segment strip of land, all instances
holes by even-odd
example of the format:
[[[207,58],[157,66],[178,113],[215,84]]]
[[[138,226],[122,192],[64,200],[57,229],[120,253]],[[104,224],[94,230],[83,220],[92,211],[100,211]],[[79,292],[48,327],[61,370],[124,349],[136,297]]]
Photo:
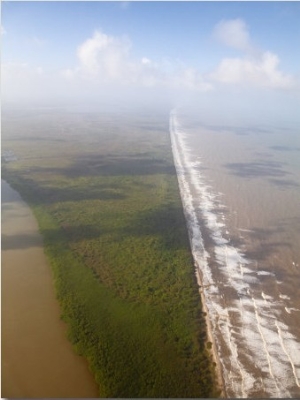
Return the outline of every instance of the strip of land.
[[[61,115],[27,116],[26,121],[13,118],[4,120],[3,150],[13,152],[15,159],[3,163],[3,175],[31,206],[44,239],[44,248],[52,268],[62,316],[68,327],[68,336],[77,352],[86,358],[104,397],[215,397],[220,395],[211,353],[207,345],[207,330],[199,295],[171,150],[168,128],[168,116],[153,119],[143,116],[128,117],[104,116],[91,114],[73,115]],[[5,130],[11,134],[5,137]]]

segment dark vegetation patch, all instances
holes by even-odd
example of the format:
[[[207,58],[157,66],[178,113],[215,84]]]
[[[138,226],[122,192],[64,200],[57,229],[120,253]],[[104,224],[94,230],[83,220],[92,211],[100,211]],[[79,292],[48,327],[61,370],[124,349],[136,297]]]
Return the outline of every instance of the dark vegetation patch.
[[[123,157],[120,155],[110,155],[106,156],[95,154],[89,154],[89,156],[78,160],[68,168],[58,169],[56,172],[71,178],[81,176],[92,176],[105,175],[109,176],[132,175],[139,175],[169,174],[173,175],[176,173],[173,165],[166,161],[158,158],[135,155],[134,154],[129,157]]]
[[[61,306],[62,318],[68,325],[68,335],[78,353],[86,357],[98,383],[101,397],[198,397],[217,397],[219,393],[215,385],[214,368],[206,341],[206,327],[200,301],[171,151],[167,125],[167,120],[149,121],[145,117],[125,120],[95,115],[50,115],[42,118],[6,119],[3,129],[3,150],[13,150],[18,159],[2,165],[2,175],[32,207],[44,239],[44,248],[53,270],[57,295]],[[36,136],[42,136],[45,140],[36,140]],[[31,244],[31,238],[27,237],[27,245]]]

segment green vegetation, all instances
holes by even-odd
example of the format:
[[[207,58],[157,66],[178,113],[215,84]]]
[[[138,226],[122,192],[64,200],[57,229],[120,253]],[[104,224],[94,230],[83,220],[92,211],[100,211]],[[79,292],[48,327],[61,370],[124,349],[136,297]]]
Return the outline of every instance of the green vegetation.
[[[206,328],[196,281],[169,140],[167,118],[156,118],[153,122],[143,117],[107,117],[91,114],[53,114],[35,116],[29,114],[19,119],[14,116],[5,116],[3,123],[2,152],[12,150],[17,159],[2,163],[2,177],[12,185],[32,207],[44,238],[45,250],[52,267],[58,300],[61,306],[62,318],[68,325],[68,336],[78,353],[86,357],[98,383],[100,397],[217,397],[219,393],[215,386],[214,367],[206,340]]]

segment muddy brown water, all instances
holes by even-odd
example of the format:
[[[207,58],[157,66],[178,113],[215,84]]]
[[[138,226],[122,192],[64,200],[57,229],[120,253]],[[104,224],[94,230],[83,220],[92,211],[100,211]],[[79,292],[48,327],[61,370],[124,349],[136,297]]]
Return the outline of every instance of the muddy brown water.
[[[192,116],[180,118],[181,127],[177,132],[183,139],[184,146],[178,147],[188,172],[186,181],[189,185],[192,200],[206,248],[209,253],[209,269],[200,264],[212,283],[205,291],[205,300],[211,320],[213,334],[217,347],[228,397],[273,398],[299,398],[300,392],[300,230],[300,156],[299,131],[269,126],[249,129],[249,133],[244,134],[246,126],[241,126],[242,135],[237,128],[226,128],[215,126],[207,126]],[[226,240],[224,245],[218,241],[220,237]],[[212,224],[216,220],[221,226]]]
[[[41,236],[38,231],[37,223],[30,209],[21,199],[18,193],[11,188],[6,182],[1,181],[1,231],[2,246],[1,250],[2,328],[2,384],[1,393],[2,397],[25,397],[29,398],[62,397],[93,398],[98,397],[98,389],[85,359],[76,354],[66,336],[66,326],[60,319],[60,312],[58,303],[55,296],[51,272],[43,251]]]

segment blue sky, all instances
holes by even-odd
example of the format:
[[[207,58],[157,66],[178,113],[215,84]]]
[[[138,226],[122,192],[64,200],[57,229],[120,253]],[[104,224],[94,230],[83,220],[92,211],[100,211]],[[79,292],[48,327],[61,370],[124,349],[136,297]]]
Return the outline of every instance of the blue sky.
[[[299,44],[300,40],[300,2],[91,2],[13,2],[3,1],[2,6],[2,101],[63,97],[82,95],[93,98],[110,93],[124,96],[134,92],[136,96],[148,96],[171,99],[200,96],[236,96],[240,99],[251,96],[256,99],[265,96],[271,99],[290,98],[293,103],[299,100],[300,62]]]

